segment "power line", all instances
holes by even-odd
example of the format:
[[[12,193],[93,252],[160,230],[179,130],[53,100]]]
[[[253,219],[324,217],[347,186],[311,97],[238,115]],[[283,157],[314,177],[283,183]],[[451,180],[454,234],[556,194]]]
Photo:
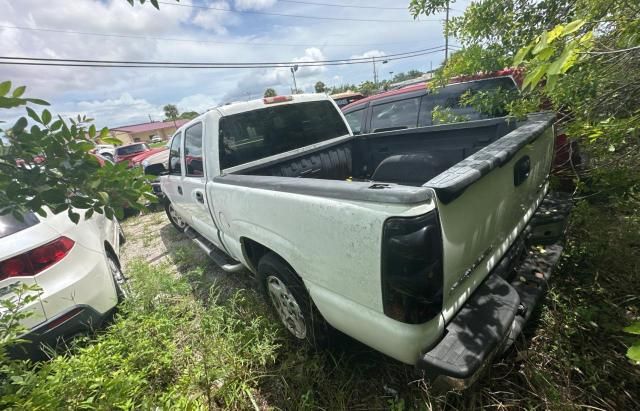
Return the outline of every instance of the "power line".
[[[332,63],[348,61],[363,61],[370,62],[372,57],[364,57],[348,58],[328,60],[319,60],[307,62],[303,61],[267,62],[237,62],[227,63],[205,62],[178,62],[156,61],[135,61],[113,60],[70,59],[58,58],[25,57],[15,56],[0,56],[0,59],[11,60],[43,61],[50,62],[83,63],[135,64],[156,65],[203,65],[210,66],[234,64],[246,66],[257,65],[290,65],[295,64],[302,66],[309,64]],[[379,59],[386,59],[401,56],[424,52],[442,48],[442,45],[433,47],[405,52],[389,54],[384,56],[380,56]]]
[[[249,42],[209,40],[201,40],[181,38],[170,38],[128,34],[89,32],[48,28],[0,25],[0,28],[33,31],[51,32],[55,33],[87,35],[103,37],[126,38],[131,38],[147,40],[156,40],[167,41],[200,43],[249,45],[268,46],[281,47],[285,46],[298,47],[319,47],[317,45],[290,43]],[[341,43],[326,45],[321,47],[354,47],[408,44],[408,42],[389,42],[387,43]],[[416,42],[410,42],[413,44]]]
[[[33,59],[23,58],[19,60],[0,61],[0,65],[46,66],[53,67],[86,67],[109,68],[176,68],[189,69],[193,68],[206,69],[237,69],[248,68],[252,69],[261,68],[277,68],[298,65],[304,67],[331,66],[362,64],[370,64],[372,59],[368,58],[360,60],[351,59],[321,62],[293,62],[271,63],[187,63],[153,64],[146,63],[140,64],[132,62],[111,63],[93,60],[74,62],[63,62],[66,60],[46,59],[37,60]],[[433,50],[394,57],[380,57],[385,60],[392,61],[417,57],[444,51],[443,47]],[[0,60],[15,59],[15,57],[0,57]]]
[[[279,2],[290,3],[304,4],[309,5],[314,5],[331,7],[346,8],[369,9],[392,10],[408,10],[408,7],[395,7],[373,6],[349,5],[339,4],[333,3],[311,2],[296,0],[278,0]]]
[[[306,19],[327,20],[347,21],[356,22],[373,22],[396,23],[413,23],[418,22],[441,21],[441,19],[406,20],[380,19],[363,19],[340,17],[313,16],[307,15],[288,14],[284,13],[269,12],[250,10],[240,10],[228,9],[212,6],[174,3],[170,2],[159,1],[158,3],[160,4],[179,7],[184,7],[209,10],[213,11],[234,13],[247,14],[267,15],[272,16],[296,18]]]

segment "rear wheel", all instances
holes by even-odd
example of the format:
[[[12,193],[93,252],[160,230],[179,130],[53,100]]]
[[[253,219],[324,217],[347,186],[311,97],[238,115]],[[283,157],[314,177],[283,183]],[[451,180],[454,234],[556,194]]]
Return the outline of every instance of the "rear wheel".
[[[268,303],[274,310],[280,320],[287,330],[295,339],[305,341],[314,346],[321,346],[326,344],[332,332],[332,328],[327,324],[315,307],[302,281],[292,268],[274,253],[269,253],[262,257],[258,265],[258,278]]]
[[[169,220],[172,224],[178,231],[183,232],[187,226],[187,225],[177,212],[170,201],[165,202],[165,210]]]
[[[107,264],[115,285],[118,302],[121,302],[125,299],[129,297],[130,293],[130,287],[127,279],[123,273],[116,259],[111,255],[107,255]]]

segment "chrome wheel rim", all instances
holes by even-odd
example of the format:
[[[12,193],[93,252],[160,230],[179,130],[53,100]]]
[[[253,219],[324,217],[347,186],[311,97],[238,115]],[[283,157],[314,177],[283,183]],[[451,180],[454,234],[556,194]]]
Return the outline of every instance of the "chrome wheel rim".
[[[128,298],[129,296],[128,285],[127,280],[122,272],[115,262],[112,258],[108,258],[108,263],[109,269],[114,280],[119,296],[123,298]]]
[[[181,228],[184,228],[186,224],[185,223],[175,210],[171,204],[169,204],[169,213],[171,217],[175,224]]]
[[[302,311],[294,296],[282,281],[278,277],[272,276],[267,276],[267,287],[270,298],[284,325],[297,339],[304,339],[306,336],[306,326]]]

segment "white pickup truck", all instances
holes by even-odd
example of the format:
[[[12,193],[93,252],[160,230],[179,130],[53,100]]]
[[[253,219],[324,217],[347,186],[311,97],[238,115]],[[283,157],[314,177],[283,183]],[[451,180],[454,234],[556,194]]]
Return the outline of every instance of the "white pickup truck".
[[[555,243],[562,237],[566,210],[548,190],[554,142],[553,113],[535,113],[520,123],[508,118],[495,118],[354,136],[338,107],[326,96],[317,94],[274,97],[225,105],[209,111],[181,127],[172,138],[168,168],[160,180],[170,221],[187,234],[226,271],[237,272],[246,267],[255,277],[287,329],[299,340],[321,341],[334,328],[391,357],[461,386],[471,383],[486,362],[510,345],[538,301],[562,248]]]

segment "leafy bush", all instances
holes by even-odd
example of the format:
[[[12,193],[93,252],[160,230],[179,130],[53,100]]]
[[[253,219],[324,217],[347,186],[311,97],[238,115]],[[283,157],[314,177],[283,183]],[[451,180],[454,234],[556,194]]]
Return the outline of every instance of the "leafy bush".
[[[104,331],[48,361],[39,364],[3,359],[0,370],[6,376],[0,382],[0,408],[25,409],[174,409],[225,408],[245,409],[256,404],[255,391],[261,376],[276,357],[275,329],[270,321],[255,314],[251,307],[255,306],[254,296],[239,292],[224,302],[216,300],[216,289],[211,289],[211,298],[205,303],[194,298],[185,279],[175,277],[168,269],[137,262],[129,270],[133,283],[134,295],[125,302],[112,324]]]
[[[109,137],[107,128],[97,131],[90,118],[79,116],[75,119],[64,120],[61,116],[55,117],[46,107],[40,113],[33,109],[33,105],[48,105],[46,101],[22,97],[27,89],[23,86],[12,89],[11,81],[0,82],[0,110],[25,106],[26,116],[20,117],[12,127],[0,131],[5,137],[0,139],[0,214],[12,213],[19,219],[25,210],[31,210],[45,217],[47,207],[56,213],[67,211],[69,216],[75,223],[80,219],[79,209],[88,218],[94,213],[103,213],[110,218],[115,214],[119,219],[124,216],[124,207],[143,208],[143,201],[156,201],[148,181],[139,168],[128,169],[126,162],[114,165],[107,161],[102,168],[97,159],[87,152],[95,147],[92,141],[99,140],[106,143],[121,143],[117,140]]]

